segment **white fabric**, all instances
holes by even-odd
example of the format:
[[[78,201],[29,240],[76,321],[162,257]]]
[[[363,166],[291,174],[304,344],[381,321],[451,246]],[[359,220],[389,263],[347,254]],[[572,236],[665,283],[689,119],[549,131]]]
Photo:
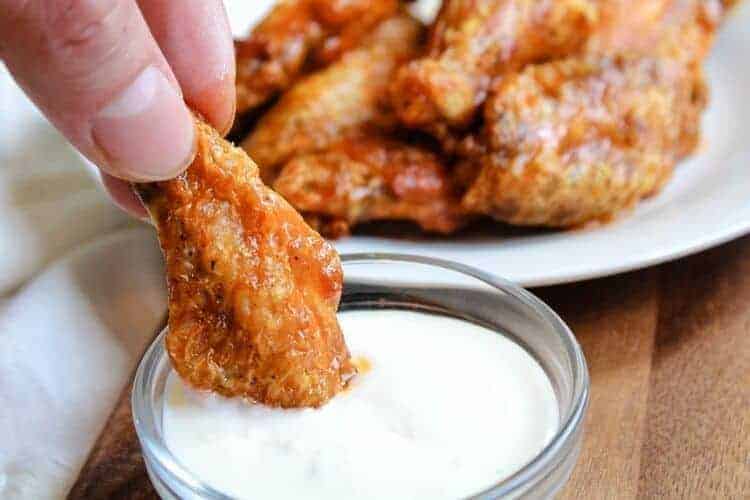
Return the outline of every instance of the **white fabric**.
[[[129,217],[113,206],[102,193],[96,180],[81,158],[53,127],[49,124],[15,84],[5,68],[0,63],[0,257],[0,294],[6,293],[16,287],[51,260],[87,240],[132,222]]]
[[[136,362],[164,316],[166,307],[161,270],[161,256],[152,243],[148,229],[133,229],[98,240],[78,250],[51,266],[7,303],[0,318],[0,472],[4,485],[0,497],[30,499],[57,498],[65,495],[77,474]]]
[[[152,229],[127,217],[111,204],[81,159],[18,90],[0,64],[0,499],[64,499],[136,362],[167,311],[161,256]]]

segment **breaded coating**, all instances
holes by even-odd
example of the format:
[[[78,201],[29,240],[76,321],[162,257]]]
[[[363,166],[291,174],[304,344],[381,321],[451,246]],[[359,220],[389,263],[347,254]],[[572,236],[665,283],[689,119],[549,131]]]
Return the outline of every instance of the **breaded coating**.
[[[341,60],[323,70],[304,79],[291,88],[267,114],[263,116],[249,137],[241,145],[259,165],[263,180],[271,185],[279,168],[293,156],[321,150],[343,137],[359,132],[365,125],[386,128],[393,126],[394,119],[381,105],[389,82],[400,63],[412,57],[418,49],[422,24],[405,14],[400,14],[378,26],[361,47],[344,55]]]
[[[468,212],[485,214],[510,224],[564,227],[607,218],[660,189],[668,179],[677,160],[692,150],[698,141],[700,114],[706,104],[706,91],[700,71],[674,57],[608,56],[591,55],[531,66],[504,79],[494,91],[485,108],[485,126],[481,141],[484,149],[470,162],[479,170],[462,202]]]
[[[270,406],[289,407],[319,407],[341,390],[354,372],[336,315],[342,287],[342,270],[335,250],[307,225],[293,208],[260,181],[257,167],[242,150],[223,140],[211,126],[197,121],[197,155],[185,173],[170,181],[136,185],[136,189],[146,205],[157,228],[166,261],[169,296],[169,330],[166,340],[167,350],[176,372],[192,386],[230,396],[242,396]]]
[[[343,53],[356,45],[382,20],[392,16],[398,8],[398,0],[280,0],[262,22],[257,25],[247,39],[235,42],[237,65],[237,113],[243,113],[259,106],[289,87],[305,73],[336,60]]]
[[[427,55],[400,68],[391,90],[392,103],[400,119],[405,125],[433,130],[443,124],[453,127],[462,127],[468,124],[483,101],[493,79],[528,63],[560,57],[574,52],[583,46],[597,19],[596,0],[445,0],[431,33]]]
[[[344,140],[332,145],[323,152],[298,156],[285,165],[272,187],[296,208],[316,220],[331,237],[346,234],[349,228],[361,222],[377,220],[398,220],[413,221],[427,232],[450,233],[462,226],[466,219],[461,212],[459,196],[452,185],[450,177],[438,156],[424,149],[384,137],[363,137]]]

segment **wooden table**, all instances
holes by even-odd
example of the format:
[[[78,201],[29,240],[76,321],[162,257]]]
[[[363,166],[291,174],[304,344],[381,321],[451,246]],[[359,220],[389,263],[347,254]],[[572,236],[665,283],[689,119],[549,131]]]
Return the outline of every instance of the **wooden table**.
[[[606,279],[534,290],[567,321],[581,342],[588,361],[592,381],[591,400],[584,443],[579,462],[561,497],[566,499],[689,498],[750,498],[750,236],[716,249],[675,262]],[[69,498],[136,499],[156,497],[146,476],[132,424],[127,396],[113,413]]]

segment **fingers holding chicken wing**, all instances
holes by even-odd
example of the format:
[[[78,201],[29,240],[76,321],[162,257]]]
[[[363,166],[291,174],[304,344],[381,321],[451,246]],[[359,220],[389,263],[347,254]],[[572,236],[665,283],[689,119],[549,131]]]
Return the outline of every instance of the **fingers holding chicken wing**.
[[[285,407],[320,406],[342,389],[348,378],[354,373],[336,315],[342,284],[342,275],[338,257],[333,248],[305,224],[301,217],[282,198],[262,184],[255,165],[244,152],[225,141],[208,125],[197,122],[197,155],[185,173],[170,181],[137,185],[137,189],[155,222],[166,261],[169,293],[169,329],[166,346],[175,370],[194,387],[213,390],[228,396],[244,396],[268,405]]]
[[[259,106],[290,86],[311,68],[319,67],[336,59],[345,51],[355,46],[381,21],[393,15],[398,7],[399,0],[281,0],[245,40],[237,41],[235,45],[237,62],[237,113],[243,113]]]
[[[448,234],[455,231],[466,222],[459,203],[460,198],[453,185],[449,174],[438,156],[424,149],[387,138],[374,136],[348,139],[332,145],[323,152],[299,156],[290,161],[282,170],[272,187],[297,209],[309,216],[326,221],[333,232],[339,234],[362,222],[377,220],[399,220],[416,222],[424,231]]]

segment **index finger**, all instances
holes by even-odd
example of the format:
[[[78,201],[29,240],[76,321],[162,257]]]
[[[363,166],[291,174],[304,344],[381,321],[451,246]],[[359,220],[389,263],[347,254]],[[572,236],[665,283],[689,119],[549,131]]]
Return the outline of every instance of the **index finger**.
[[[185,99],[192,108],[198,111],[221,132],[225,133],[231,128],[235,111],[235,68],[234,49],[228,21],[222,0],[136,0],[144,17],[180,84]]]

